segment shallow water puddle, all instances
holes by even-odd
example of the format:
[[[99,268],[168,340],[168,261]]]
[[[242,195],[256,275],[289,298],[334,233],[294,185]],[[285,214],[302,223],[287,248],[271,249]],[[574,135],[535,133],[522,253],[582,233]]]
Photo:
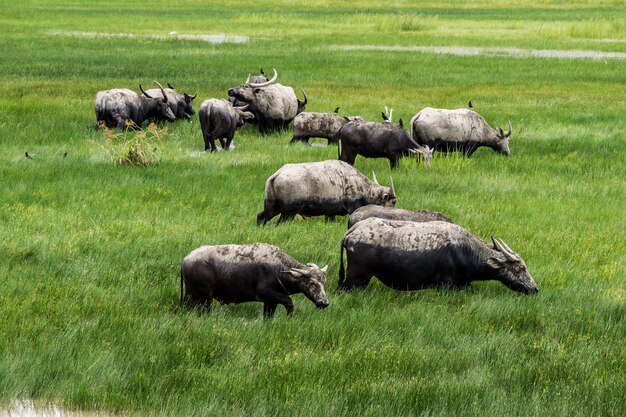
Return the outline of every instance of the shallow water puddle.
[[[213,44],[230,43],[246,43],[250,40],[248,36],[228,35],[219,34],[215,35],[200,34],[196,35],[180,34],[176,32],[171,32],[167,35],[161,34],[143,34],[121,33],[94,32],[74,31],[66,31],[52,30],[47,32],[49,35],[56,36],[82,37],[93,38],[137,38],[163,40],[179,40],[202,41]]]
[[[515,48],[491,47],[457,47],[435,46],[411,46],[389,45],[335,45],[330,48],[337,50],[360,51],[358,50],[381,51],[414,52],[456,55],[459,56],[483,56],[487,55],[496,56],[504,56],[524,58],[553,58],[576,59],[626,59],[626,53],[585,50],[542,50]]]

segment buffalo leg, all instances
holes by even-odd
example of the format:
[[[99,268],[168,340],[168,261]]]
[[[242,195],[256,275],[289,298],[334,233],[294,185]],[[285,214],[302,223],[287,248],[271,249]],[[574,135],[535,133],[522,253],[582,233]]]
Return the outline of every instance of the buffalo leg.
[[[393,156],[389,158],[390,165],[390,169],[394,169],[397,168],[398,164],[398,158],[397,156]]]
[[[227,149],[226,144],[226,142],[224,138],[219,138],[219,140],[222,150],[226,150]]]
[[[345,280],[339,287],[339,289],[348,291],[357,288],[365,288],[369,283],[372,277],[372,275],[366,271],[354,265],[350,265],[350,261],[348,258],[347,275]]]
[[[288,315],[292,316],[294,311],[294,307],[293,303],[291,299],[288,295],[278,292],[274,291],[270,291],[262,295],[262,300],[264,303],[264,315],[267,317],[272,317],[275,311],[278,304],[280,304],[284,306]]]
[[[334,222],[335,220],[335,215],[326,215],[325,217],[325,221],[328,222]]]
[[[264,317],[272,317],[274,314],[278,304],[277,303],[269,302],[265,301],[267,302],[264,302],[264,308],[263,313]]]
[[[293,213],[289,212],[291,213],[282,213],[277,223],[277,225],[287,221],[293,220],[295,216],[298,213]]]

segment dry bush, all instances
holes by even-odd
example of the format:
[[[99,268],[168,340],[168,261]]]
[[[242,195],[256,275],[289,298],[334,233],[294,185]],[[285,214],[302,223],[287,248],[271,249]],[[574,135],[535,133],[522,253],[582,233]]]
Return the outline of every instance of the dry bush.
[[[167,127],[162,128],[158,128],[156,124],[150,123],[146,129],[142,130],[134,130],[130,125],[128,130],[121,132],[110,129],[106,127],[101,127],[105,139],[103,144],[99,144],[107,155],[107,159],[117,165],[129,165],[146,166],[157,164],[160,160],[160,143],[168,133]]]

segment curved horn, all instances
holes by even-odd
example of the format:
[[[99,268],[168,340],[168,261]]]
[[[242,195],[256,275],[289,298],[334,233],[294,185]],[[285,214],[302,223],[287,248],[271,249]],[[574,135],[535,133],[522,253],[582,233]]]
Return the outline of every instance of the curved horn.
[[[372,171],[372,179],[375,184],[379,185],[379,184],[374,171]]]
[[[327,272],[328,266],[329,265],[325,265],[322,269],[321,267],[321,271],[323,272]]]
[[[154,80],[154,81],[159,87],[160,88],[163,95],[163,102],[167,103],[168,101],[167,95],[166,94],[162,86],[158,81]]]
[[[509,128],[508,132],[505,135],[505,137],[510,137],[510,136],[512,132],[512,125],[510,119],[508,122]]]
[[[257,88],[267,86],[274,83],[276,81],[277,77],[277,73],[275,69],[276,68],[273,68],[274,74],[272,78],[266,82],[262,83],[247,83],[252,87]]]
[[[308,102],[308,98],[304,90],[301,87],[302,94],[303,92],[304,100],[303,99],[302,104],[303,106],[307,104]]]
[[[174,88],[170,83],[167,83],[168,87],[169,88],[173,90],[175,90],[175,86]]]
[[[391,198],[395,198],[396,197],[394,185],[393,180],[393,179],[390,175],[390,190],[389,194]]]
[[[197,96],[197,94],[196,94],[192,96],[186,93],[184,93],[185,98],[187,102],[190,102],[194,100]]]
[[[143,88],[141,84],[139,84],[140,89],[144,96],[146,96],[148,98],[153,98],[153,97],[146,93],[146,92]]]
[[[515,261],[518,260],[518,256],[500,239],[498,238],[494,238],[492,235],[492,240],[495,248],[503,254],[507,259],[511,261]]]
[[[236,109],[242,110],[242,111],[246,110],[249,106],[249,104],[245,104],[244,106],[238,107],[233,107]]]
[[[250,72],[245,82],[245,84],[249,84],[251,75]]]

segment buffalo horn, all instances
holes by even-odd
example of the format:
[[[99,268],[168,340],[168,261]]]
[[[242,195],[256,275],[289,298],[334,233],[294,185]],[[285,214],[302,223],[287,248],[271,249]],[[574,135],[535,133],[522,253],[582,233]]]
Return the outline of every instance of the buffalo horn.
[[[153,98],[148,94],[146,93],[141,84],[139,84],[140,89],[141,91],[144,95],[145,96],[148,98]]]
[[[322,268],[321,269],[322,272],[327,272],[328,266],[328,264],[326,265]]]
[[[512,125],[510,119],[508,122],[509,128],[508,132],[505,135],[505,137],[510,137],[510,136],[512,132]]]
[[[389,194],[391,198],[395,198],[396,197],[394,185],[393,180],[393,179],[390,175],[390,190]]]
[[[168,101],[167,95],[166,94],[162,86],[158,81],[154,80],[154,81],[159,87],[160,88],[163,95],[163,102],[167,103]]]
[[[249,74],[245,82],[245,84],[248,84],[250,81],[251,74]]]
[[[249,106],[249,104],[245,104],[244,106],[239,107],[235,107],[235,108],[240,110],[242,111],[246,110]]]
[[[375,184],[379,185],[379,183],[377,179],[374,171],[372,171],[372,179]]]
[[[169,88],[173,90],[175,90],[175,86],[174,88],[171,83],[167,83],[168,87]]]
[[[495,249],[502,253],[508,260],[513,261],[517,260],[517,257],[515,255],[501,239],[492,237],[492,241],[494,245]]]
[[[308,98],[304,90],[301,87],[302,94],[303,92],[304,100],[303,99],[302,104],[303,106],[307,104],[308,102]]]
[[[248,83],[248,85],[254,88],[257,88],[267,86],[273,84],[277,79],[277,73],[274,67],[273,69],[274,73],[273,77],[269,80],[265,82],[261,83]]]

